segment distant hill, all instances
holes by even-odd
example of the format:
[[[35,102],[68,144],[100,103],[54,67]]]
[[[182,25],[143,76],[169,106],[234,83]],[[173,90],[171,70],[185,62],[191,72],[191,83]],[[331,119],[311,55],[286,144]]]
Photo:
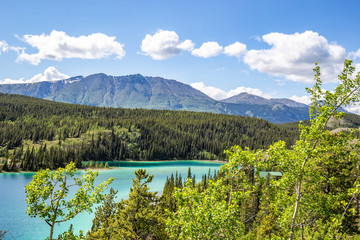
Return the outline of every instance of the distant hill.
[[[0,93],[0,170],[9,171],[23,170],[34,171],[45,168],[53,168],[64,167],[66,163],[73,161],[81,167],[81,161],[140,160],[202,159],[226,159],[224,151],[235,145],[252,149],[263,149],[277,141],[282,140],[291,146],[298,137],[298,132],[282,128],[265,120],[256,118],[199,112],[184,111],[137,109],[109,108],[70,104],[56,102],[20,95],[4,94]]]
[[[338,129],[341,130],[351,129],[360,127],[360,116],[355,114],[347,113],[344,117],[340,119],[336,119],[332,117],[329,121],[327,125],[327,129],[333,131]],[[276,124],[280,127],[290,130],[298,131],[299,122],[290,122],[292,123],[288,123]],[[307,120],[302,123],[305,125],[309,125],[311,121]]]
[[[278,98],[268,99],[258,96],[244,92],[226,99],[221,100],[221,102],[229,103],[242,104],[250,104],[271,105],[277,105],[275,104],[285,105],[289,107],[300,107],[305,108],[309,107],[305,104],[299,103],[290,99],[282,98]]]
[[[179,110],[219,113],[235,115],[250,116],[264,119],[274,123],[282,123],[298,121],[308,119],[308,109],[306,105],[295,102],[289,99],[267,99],[245,93],[240,94],[231,98],[220,101],[215,100],[188,85],[174,80],[170,80],[159,77],[146,77],[139,74],[123,76],[112,76],[101,73],[91,75],[86,77],[78,76],[63,80],[51,82],[45,82],[22,84],[4,84],[0,85],[0,92],[4,93],[25,95],[60,102],[96,106],[113,107]]]

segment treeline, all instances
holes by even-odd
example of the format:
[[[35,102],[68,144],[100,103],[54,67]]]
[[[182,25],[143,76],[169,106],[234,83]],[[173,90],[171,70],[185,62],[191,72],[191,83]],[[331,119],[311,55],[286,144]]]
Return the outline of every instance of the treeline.
[[[176,213],[178,202],[174,196],[175,192],[183,189],[186,185],[195,191],[200,192],[204,192],[209,186],[209,182],[218,180],[225,176],[223,172],[217,172],[211,173],[209,168],[209,173],[202,176],[202,180],[198,183],[195,182],[195,174],[193,176],[189,167],[187,176],[183,178],[177,173],[170,176],[166,181],[161,196],[158,195],[157,192],[151,192],[148,185],[153,179],[153,175],[150,175],[143,169],[136,170],[132,188],[130,188],[129,198],[125,200],[116,201],[116,197],[117,191],[111,188],[102,205],[97,208],[91,229],[86,235],[82,235],[81,238],[86,239],[170,239],[166,224],[169,214]],[[72,228],[68,231],[73,236]],[[62,240],[63,235],[58,237]],[[229,184],[228,181],[223,184]]]
[[[281,202],[286,201],[290,186],[283,187],[283,180],[273,177],[270,172],[262,176],[251,164],[245,168],[233,168],[231,162],[218,172],[204,174],[201,181],[197,183],[189,168],[187,176],[183,178],[176,173],[167,179],[161,195],[150,191],[148,185],[154,178],[141,169],[135,171],[135,177],[127,200],[116,201],[116,192],[112,188],[101,206],[97,208],[91,229],[81,238],[88,239],[284,239],[288,238],[287,225],[281,222],[280,216],[286,214]],[[338,199],[319,204],[321,209],[312,210],[307,209],[307,221],[301,222],[295,239],[358,239],[360,232],[358,224],[360,219],[360,206],[359,195],[342,194],[352,188],[352,184],[358,176],[358,171],[354,165],[341,159],[336,159],[321,174],[336,181],[330,183],[326,179],[313,184],[320,187],[321,191],[313,194]],[[341,217],[341,227],[335,226],[333,216]],[[348,209],[334,203],[346,202]],[[344,174],[340,174],[338,167],[348,170]],[[281,205],[280,209],[276,208],[277,204]],[[306,203],[314,200],[308,199]]]
[[[297,131],[281,128],[264,120],[255,118],[207,113],[202,113],[183,111],[107,108],[67,104],[54,102],[18,95],[0,94],[0,160],[5,171],[25,170],[34,171],[44,168],[55,168],[62,167],[71,161],[76,162],[77,167],[81,167],[81,161],[100,160],[104,161],[129,159],[136,160],[202,159],[225,159],[224,150],[235,144],[252,149],[260,149],[265,148],[275,141],[282,140],[286,141],[289,145],[293,144],[298,135]]]

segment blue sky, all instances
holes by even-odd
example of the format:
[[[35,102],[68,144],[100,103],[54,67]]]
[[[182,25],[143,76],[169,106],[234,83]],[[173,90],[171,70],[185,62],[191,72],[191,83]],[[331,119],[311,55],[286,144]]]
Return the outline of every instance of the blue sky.
[[[221,99],[244,91],[267,97],[284,97],[307,102],[305,87],[312,86],[312,69],[315,61],[319,62],[323,72],[324,89],[332,89],[336,84],[336,76],[339,72],[345,58],[352,58],[359,68],[360,48],[360,18],[358,13],[360,2],[356,1],[187,1],[105,1],[15,1],[2,0],[0,10],[0,83],[31,82],[48,80],[52,81],[69,76],[86,75],[101,72],[112,75],[123,75],[139,73],[148,76],[159,76],[176,80],[189,84],[214,98]]]

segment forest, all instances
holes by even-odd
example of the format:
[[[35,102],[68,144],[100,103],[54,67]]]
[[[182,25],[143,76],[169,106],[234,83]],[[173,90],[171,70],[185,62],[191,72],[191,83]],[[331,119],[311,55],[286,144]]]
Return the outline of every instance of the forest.
[[[342,131],[330,131],[327,126],[343,120],[345,113],[337,110],[341,107],[360,100],[360,72],[355,78],[351,78],[355,68],[351,66],[351,60],[345,60],[344,69],[339,77],[340,83],[333,92],[321,90],[320,67],[315,67],[315,86],[306,90],[311,94],[310,122],[300,123],[298,140],[289,147],[285,141],[278,141],[263,149],[253,149],[235,145],[225,152],[229,161],[217,173],[204,175],[201,182],[196,183],[193,179],[190,168],[185,179],[177,175],[168,178],[161,195],[151,192],[148,185],[154,178],[143,169],[136,170],[127,200],[115,201],[116,191],[110,188],[110,193],[104,195],[100,193],[112,182],[112,178],[95,188],[92,183],[96,173],[88,172],[83,181],[77,180],[82,194],[76,194],[74,199],[62,201],[62,189],[55,191],[58,205],[47,206],[39,196],[52,197],[51,179],[58,179],[61,183],[62,188],[66,190],[66,174],[76,171],[74,162],[52,174],[50,170],[39,171],[26,187],[28,214],[34,217],[38,215],[43,216],[45,211],[52,227],[58,222],[57,218],[66,213],[58,210],[64,204],[71,217],[82,209],[89,210],[95,200],[103,202],[96,210],[91,230],[87,232],[74,233],[72,229],[60,235],[60,239],[235,239],[360,239],[360,146],[355,129],[342,129]],[[275,170],[282,173],[280,177],[275,177],[270,173]],[[89,191],[82,190],[83,186],[88,186]],[[259,173],[268,171],[265,176]],[[50,240],[53,236],[51,231]]]
[[[76,105],[54,102],[18,95],[0,94],[0,162],[2,171],[35,171],[46,168],[55,169],[64,166],[72,161],[81,169],[83,161],[144,160],[206,159],[211,160],[217,159],[222,160],[226,158],[224,151],[234,145],[246,146],[252,149],[264,149],[274,142],[281,140],[286,141],[289,145],[293,144],[299,135],[298,130],[284,127],[280,127],[261,119],[247,117],[185,111],[155,110],[110,108]]]

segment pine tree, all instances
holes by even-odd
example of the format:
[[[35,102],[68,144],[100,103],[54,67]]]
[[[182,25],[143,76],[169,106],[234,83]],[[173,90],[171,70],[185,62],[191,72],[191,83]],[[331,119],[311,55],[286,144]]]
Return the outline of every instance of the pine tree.
[[[156,196],[157,192],[149,192],[148,184],[152,181],[154,175],[149,175],[144,169],[140,169],[134,172],[136,176],[133,180],[133,187],[130,188],[129,199],[121,201],[117,208],[116,218],[114,224],[113,223],[114,229],[115,239],[168,239],[165,233],[165,219],[159,205],[159,198]]]
[[[113,236],[113,232],[112,225],[115,220],[115,217],[117,205],[115,202],[116,195],[118,191],[116,191],[112,188],[111,187],[110,192],[110,193],[106,195],[105,200],[104,200],[102,205],[98,207],[97,208],[91,229],[87,234],[87,239],[106,239],[110,240]]]
[[[190,167],[188,168],[187,179],[191,179],[192,178],[191,169]]]
[[[5,161],[2,167],[2,171],[9,171],[8,165],[8,161],[6,158]]]

